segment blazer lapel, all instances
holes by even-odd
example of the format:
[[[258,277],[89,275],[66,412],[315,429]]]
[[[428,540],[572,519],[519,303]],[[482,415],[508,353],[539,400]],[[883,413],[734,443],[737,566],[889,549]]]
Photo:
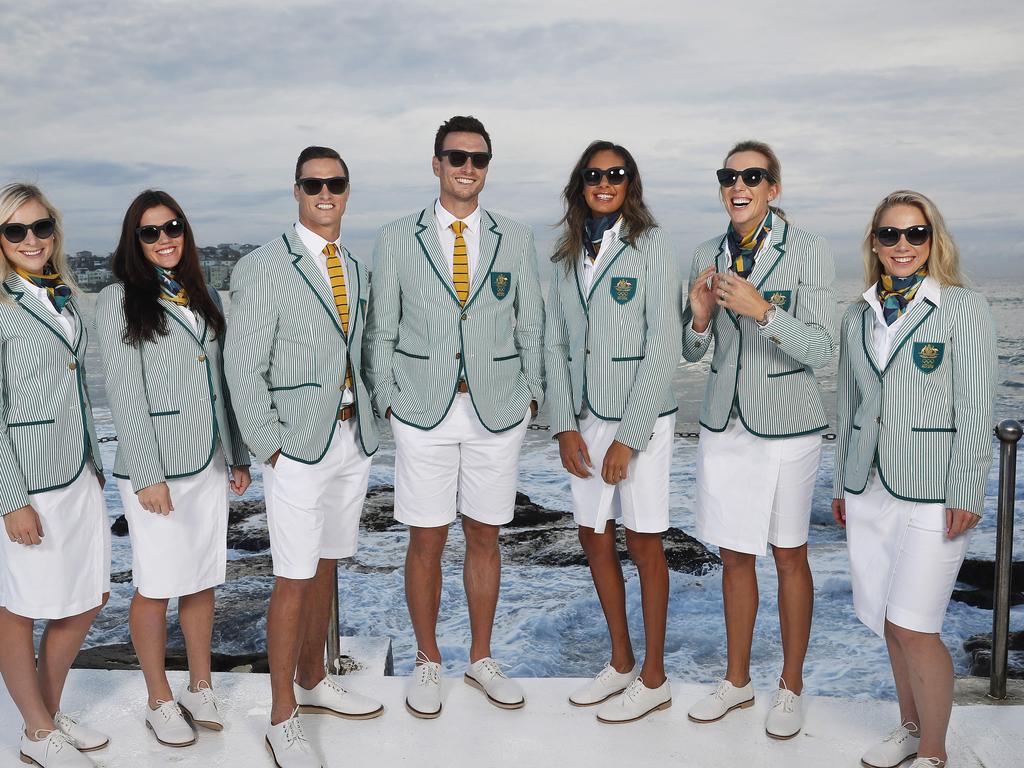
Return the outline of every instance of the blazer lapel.
[[[354,336],[351,332],[357,321],[359,301],[361,296],[362,282],[358,263],[347,249],[343,249],[346,260],[346,289],[348,297],[348,321],[349,337]]]
[[[629,245],[629,242],[621,235],[618,242],[619,248],[607,262],[600,273],[594,279],[587,297],[588,305],[592,300],[595,292],[604,278],[614,264]]]
[[[788,226],[785,221],[772,214],[772,231],[770,237],[770,244],[756,261],[748,280],[760,290],[785,254],[788,231]]]
[[[433,218],[428,209],[423,209],[417,222],[418,229],[415,234],[417,240],[424,255],[436,276],[446,288],[448,292],[457,305],[462,306],[455,291],[451,275],[451,266],[447,262],[443,255]]]
[[[867,359],[872,368],[877,376],[881,376],[881,367],[876,356],[873,340],[873,328],[875,316],[873,308],[869,305],[862,311],[862,320],[861,324],[862,336],[862,345]]]
[[[929,299],[925,298],[913,307],[903,320],[898,335],[893,339],[893,343],[889,357],[884,366],[882,373],[886,373],[902,348],[919,327],[931,314],[935,310],[935,306]]]
[[[4,288],[19,304],[42,324],[55,334],[58,338],[68,349],[74,353],[83,332],[82,327],[85,322],[75,306],[78,329],[74,347],[65,333],[64,329],[50,310],[46,308],[38,298],[31,291],[27,290],[16,273],[12,272],[4,283]]]
[[[727,242],[727,235],[723,235],[719,243],[719,249],[715,259],[716,271],[720,274],[726,274],[731,268],[731,256],[728,249]],[[731,310],[725,309],[725,314],[737,329],[739,329],[738,318]]]
[[[486,211],[482,210],[480,219],[481,229],[479,242],[480,246],[478,262],[472,281],[466,307],[471,305],[482,288],[489,280],[490,272],[497,257],[503,235],[498,228],[495,219]]]
[[[293,265],[309,289],[329,316],[339,332],[344,336],[338,315],[333,294],[328,283],[315,260],[296,233],[292,230],[283,235],[288,251],[294,256]]]
[[[199,330],[193,326],[189,319],[182,310],[180,306],[173,302],[161,297],[159,302],[164,311],[172,320],[176,321],[199,346],[203,347],[202,318],[197,314],[195,314],[196,322]]]

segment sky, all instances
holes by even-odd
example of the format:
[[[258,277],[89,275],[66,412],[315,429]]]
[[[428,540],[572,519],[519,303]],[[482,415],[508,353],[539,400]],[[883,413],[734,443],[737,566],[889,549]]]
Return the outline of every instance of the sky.
[[[904,2],[795,0],[749,4],[710,2],[521,2],[295,1],[291,2],[0,0],[3,28],[0,46],[0,180],[37,182],[64,214],[68,250],[111,251],[130,200],[145,187],[165,189],[180,201],[202,244],[267,241],[280,234],[297,216],[292,187],[295,157],[308,144],[338,148],[350,167],[352,192],[343,226],[343,241],[368,262],[378,226],[432,203],[438,187],[429,165],[437,125],[456,113],[479,116],[492,136],[494,155],[481,203],[534,226],[542,265],[546,264],[562,210],[560,192],[584,147],[595,138],[609,139],[628,147],[638,161],[648,203],[683,257],[727,227],[714,174],[734,142],[752,137],[772,144],[783,164],[782,204],[794,224],[829,238],[841,275],[860,273],[859,243],[878,200],[895,189],[912,188],[933,198],[951,226],[970,275],[1024,276],[1024,6],[1015,0]]]

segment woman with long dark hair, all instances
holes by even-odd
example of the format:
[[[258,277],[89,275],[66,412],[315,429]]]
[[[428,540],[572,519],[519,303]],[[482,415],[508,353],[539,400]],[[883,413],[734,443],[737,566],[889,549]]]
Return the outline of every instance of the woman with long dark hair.
[[[569,697],[577,707],[601,704],[596,717],[605,723],[631,722],[672,704],[663,662],[669,582],[661,535],[669,525],[669,476],[676,407],[671,378],[680,360],[680,280],[677,258],[644,202],[641,178],[634,158],[623,146],[598,140],[587,147],[573,169],[563,193],[565,208],[561,236],[555,248],[546,331],[547,396],[562,463],[570,474],[574,516],[608,626],[612,658],[597,675]],[[629,554],[640,575],[646,647],[642,668],[636,661],[630,641],[625,602],[625,584],[616,546],[616,520],[623,522]]]
[[[166,192],[146,190],[128,207],[112,265],[117,282],[101,291],[97,304],[97,323],[104,360],[106,387],[119,444],[114,469],[129,526],[133,549],[133,581],[136,588],[129,616],[132,639],[146,680],[149,698],[145,721],[161,744],[186,747],[196,738],[182,711],[196,724],[218,731],[223,725],[211,687],[210,654],[215,587],[226,579],[227,467],[231,466],[231,489],[240,496],[250,484],[248,453],[238,431],[223,374],[222,360],[225,320],[218,295],[205,284],[191,227],[180,206]],[[190,682],[175,701],[164,671],[167,600],[176,597],[189,662]]]
[[[109,737],[85,726],[59,708],[69,669],[91,625],[108,596],[110,576],[110,534],[102,492],[104,479],[85,381],[87,329],[76,298],[77,289],[65,258],[60,214],[36,186],[11,183],[0,190],[0,391],[0,510],[6,535],[0,541],[0,667],[5,685],[25,722],[20,744],[21,760],[48,768],[93,766],[83,753],[107,746]],[[48,620],[40,642],[37,662],[32,639],[35,619]]]
[[[823,238],[793,226],[775,204],[782,190],[781,166],[772,148],[762,142],[746,141],[733,146],[717,173],[720,199],[730,220],[726,231],[699,246],[692,264],[684,323],[683,356],[692,363],[703,359],[714,336],[714,352],[702,407],[696,479],[696,537],[718,546],[723,563],[722,585],[727,641],[727,670],[715,691],[688,710],[691,721],[705,723],[721,719],[732,709],[752,706],[754,693],[749,673],[753,632],[759,600],[755,561],[771,547],[779,579],[778,602],[784,662],[765,727],[768,735],[782,740],[795,736],[804,724],[801,703],[803,664],[809,640],[813,603],[813,581],[806,554],[811,504],[821,452],[821,433],[828,425],[815,372],[832,360],[837,344],[837,306],[833,255]]]

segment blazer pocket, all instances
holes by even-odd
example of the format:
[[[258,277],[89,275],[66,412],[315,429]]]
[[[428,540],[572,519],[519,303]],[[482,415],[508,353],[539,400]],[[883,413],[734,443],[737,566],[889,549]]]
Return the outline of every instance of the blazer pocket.
[[[640,355],[638,356],[634,356],[612,357],[611,360],[613,362],[631,362],[640,361],[644,359],[646,355]]]
[[[48,419],[46,420],[41,420],[21,422],[11,423],[8,424],[8,428],[14,428],[36,426],[46,425],[55,423],[55,419]]]
[[[918,433],[955,433],[957,429],[950,427],[912,427],[910,431]]]
[[[152,417],[162,417],[180,415],[180,410],[169,410],[167,411],[150,412],[149,415]]]
[[[429,360],[429,356],[425,355],[414,354],[401,349],[396,347],[394,351],[398,354],[414,359],[425,360]]]
[[[307,382],[294,385],[284,386],[269,387],[268,391],[272,392],[277,391],[287,391],[307,387],[322,388],[321,384],[314,382]]]
[[[493,361],[496,362],[506,361],[515,359],[519,359],[520,356],[518,352],[517,353],[503,356],[493,357]]]
[[[796,369],[785,371],[773,373],[768,373],[766,378],[776,378],[794,375],[797,374],[802,373],[806,370],[802,367]]]

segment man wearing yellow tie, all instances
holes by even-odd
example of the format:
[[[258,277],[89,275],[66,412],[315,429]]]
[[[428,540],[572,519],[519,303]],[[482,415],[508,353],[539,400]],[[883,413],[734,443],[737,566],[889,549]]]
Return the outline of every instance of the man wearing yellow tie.
[[[378,414],[389,419],[395,440],[395,516],[410,532],[405,568],[406,597],[419,649],[405,705],[414,717],[433,718],[441,714],[440,677],[442,660],[435,635],[441,595],[441,557],[450,525],[460,512],[466,544],[463,572],[472,636],[465,682],[481,690],[492,705],[513,710],[526,703],[521,689],[491,656],[491,636],[500,582],[499,530],[513,517],[520,446],[529,420],[543,399],[543,309],[533,235],[529,227],[478,205],[491,158],[491,140],[480,120],[459,115],[445,122],[436,133],[432,166],[440,187],[439,197],[429,207],[381,228],[374,253],[374,289],[367,326],[367,371]]]
[[[225,367],[242,436],[262,466],[275,583],[267,621],[268,646],[273,702],[266,742],[280,768],[318,768],[322,763],[303,735],[298,712],[327,713],[354,719],[374,718],[384,711],[380,703],[345,689],[324,673],[324,653],[335,561],[355,554],[359,519],[367,487],[370,457],[377,450],[377,436],[368,393],[361,376],[361,346],[369,288],[369,273],[340,243],[341,221],[350,192],[348,167],[334,149],[308,146],[298,157],[293,194],[298,204],[298,221],[279,237],[241,259],[232,274],[230,315],[225,354]]]

